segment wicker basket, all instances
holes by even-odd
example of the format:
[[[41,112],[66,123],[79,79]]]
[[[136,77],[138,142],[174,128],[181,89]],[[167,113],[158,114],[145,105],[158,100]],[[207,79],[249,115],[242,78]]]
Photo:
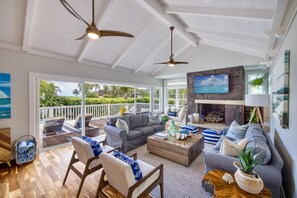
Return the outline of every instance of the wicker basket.
[[[16,141],[14,146],[15,154],[15,160],[18,165],[20,165],[34,161],[36,159],[37,151],[37,141],[35,137],[30,135],[25,135],[21,137],[17,140]],[[35,154],[34,158],[26,161],[22,163],[19,163],[19,158],[17,148],[18,143],[21,141],[24,140],[27,142],[31,140],[33,140],[33,141],[35,145]]]
[[[241,166],[239,162],[236,161],[232,163],[237,169],[237,170],[234,175],[236,181],[239,187],[243,190],[249,193],[254,194],[259,194],[262,190],[264,187],[263,181],[253,170],[253,174],[249,174],[245,173],[241,170]]]

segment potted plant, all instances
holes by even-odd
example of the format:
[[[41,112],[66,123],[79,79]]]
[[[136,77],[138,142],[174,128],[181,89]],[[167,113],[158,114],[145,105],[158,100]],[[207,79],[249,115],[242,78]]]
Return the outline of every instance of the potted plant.
[[[162,116],[160,120],[161,124],[167,124],[165,123],[171,119],[168,115],[163,115],[165,116]]]
[[[263,181],[257,174],[257,173],[253,170],[256,165],[260,164],[260,162],[259,158],[261,153],[260,153],[253,155],[253,148],[249,148],[245,150],[237,150],[238,154],[239,162],[237,161],[233,162],[233,164],[237,169],[237,170],[234,175],[235,179],[236,180],[239,187],[245,191],[250,193],[253,194],[257,194],[261,192],[264,186]]]

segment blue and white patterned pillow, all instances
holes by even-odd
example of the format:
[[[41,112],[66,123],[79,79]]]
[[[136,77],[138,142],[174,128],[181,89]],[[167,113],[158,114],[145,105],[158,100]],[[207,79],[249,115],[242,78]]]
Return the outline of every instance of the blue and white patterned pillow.
[[[248,124],[244,125],[240,125],[234,120],[231,124],[226,134],[227,137],[230,137],[236,140],[242,140],[245,136],[247,129],[249,125]]]
[[[204,137],[204,141],[208,143],[215,144],[218,142],[221,137],[223,132],[222,131],[218,131],[210,129],[206,129],[204,130],[203,130],[202,134]]]
[[[103,151],[99,142],[91,138],[86,136],[84,136],[80,137],[90,145],[95,156],[99,156]]]
[[[133,174],[134,174],[135,179],[137,182],[141,180],[143,177],[142,172],[138,163],[138,162],[129,157],[124,154],[120,152],[115,150],[113,154],[113,156],[121,160],[131,166]]]

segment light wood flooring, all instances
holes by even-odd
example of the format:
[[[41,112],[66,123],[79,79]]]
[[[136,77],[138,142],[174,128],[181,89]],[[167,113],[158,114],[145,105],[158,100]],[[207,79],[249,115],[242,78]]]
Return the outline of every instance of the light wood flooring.
[[[12,164],[11,172],[7,172],[7,166],[3,164],[0,167],[0,198],[13,197],[22,197],[26,198],[41,197],[75,197],[79,185],[80,179],[71,170],[70,172],[65,185],[63,187],[62,183],[67,167],[73,151],[73,146],[67,146],[54,150],[40,153],[35,161],[31,163],[19,166]],[[95,194],[100,177],[100,171],[99,171],[87,177],[81,192],[80,197],[95,197]],[[84,167],[79,164],[80,169]]]

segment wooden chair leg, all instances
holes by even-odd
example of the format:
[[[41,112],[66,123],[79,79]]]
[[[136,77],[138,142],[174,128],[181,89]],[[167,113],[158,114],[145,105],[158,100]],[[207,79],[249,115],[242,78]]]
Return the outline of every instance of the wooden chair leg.
[[[164,196],[164,188],[163,183],[160,183],[160,194],[161,198],[165,197]]]
[[[72,165],[74,161],[75,156],[75,152],[73,152],[73,154],[69,163],[69,165],[67,169],[66,174],[63,181],[63,186],[65,183],[67,178],[70,171]]]
[[[77,198],[79,198],[80,193],[85,179],[85,178],[88,176],[84,173],[81,179],[81,180],[78,191],[76,197]]]

